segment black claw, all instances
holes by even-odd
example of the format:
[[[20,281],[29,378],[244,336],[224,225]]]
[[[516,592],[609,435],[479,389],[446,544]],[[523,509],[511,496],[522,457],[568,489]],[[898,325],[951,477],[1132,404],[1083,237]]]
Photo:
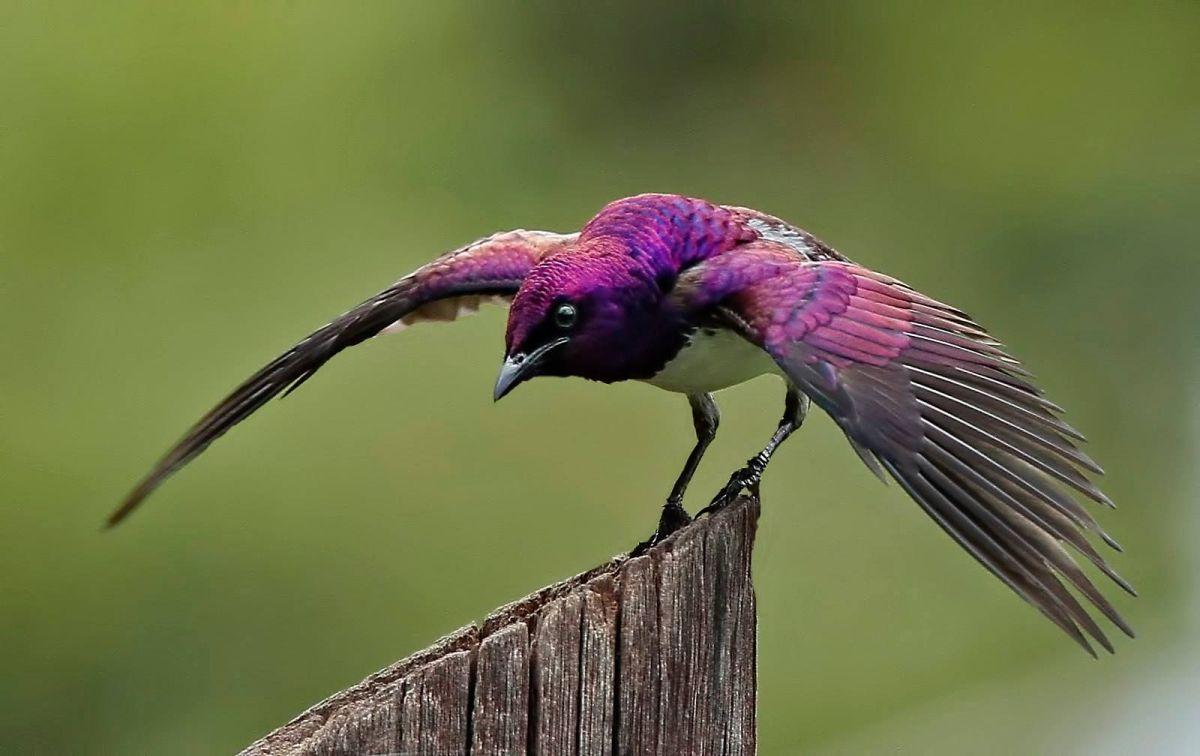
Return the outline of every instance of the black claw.
[[[639,557],[643,555],[658,542],[658,537],[656,532],[650,538],[639,543],[629,552],[629,557],[634,558]]]
[[[691,523],[692,519],[679,502],[670,499],[664,506],[661,513],[658,531],[664,537]]]
[[[742,491],[747,491],[757,497],[759,493],[759,487],[762,471],[762,462],[756,457],[750,460],[745,467],[734,472],[727,483],[717,494],[709,504],[697,513],[697,517],[718,511],[732,503]]]
[[[678,501],[669,500],[664,506],[660,515],[660,520],[656,531],[646,540],[640,543],[630,552],[630,556],[635,557],[643,555],[647,550],[664,540],[672,534],[690,523],[692,519]]]

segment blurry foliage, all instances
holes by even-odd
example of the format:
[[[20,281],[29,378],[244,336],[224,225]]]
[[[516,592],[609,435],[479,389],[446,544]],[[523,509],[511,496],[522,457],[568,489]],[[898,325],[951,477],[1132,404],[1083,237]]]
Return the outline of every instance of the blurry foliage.
[[[765,209],[805,226],[851,256],[969,309],[1024,357],[1087,434],[1121,510],[1100,515],[1129,551],[1115,562],[1144,592],[1141,601],[1117,600],[1146,637],[1096,665],[955,548],[894,488],[880,488],[825,418],[815,418],[780,454],[769,475],[756,569],[761,609],[762,752],[814,749],[934,699],[1061,669],[1096,691],[1127,684],[1156,649],[1178,637],[1188,578],[1185,476],[1193,462],[1197,339],[1200,11],[1191,3],[1017,6],[913,3],[620,4],[568,10],[563,4],[7,3],[0,11],[0,243],[0,535],[0,751],[227,753],[331,692],[507,600],[626,549],[646,533],[691,439],[683,400],[643,386],[540,380],[493,407],[489,387],[501,353],[502,312],[375,341],[340,358],[284,404],[275,404],[215,446],[116,533],[98,534],[101,518],[164,447],[229,387],[311,329],[441,251],[501,227],[576,228],[607,200],[641,191],[676,191]],[[721,395],[726,422],[693,488],[695,504],[766,438],[778,414],[781,388],[767,378]],[[1058,698],[1043,727],[1003,728],[996,749],[1035,748],[1069,706]],[[1016,705],[956,715],[951,734],[1027,710]]]

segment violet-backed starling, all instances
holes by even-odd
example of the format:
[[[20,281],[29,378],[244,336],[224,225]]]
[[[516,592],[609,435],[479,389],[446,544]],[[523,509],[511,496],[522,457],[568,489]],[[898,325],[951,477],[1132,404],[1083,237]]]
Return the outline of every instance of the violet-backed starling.
[[[765,447],[731,478],[707,509],[723,507],[744,489],[754,491],[774,451],[803,421],[810,399],[834,419],[859,457],[880,479],[894,478],[934,522],[992,573],[1090,652],[1089,636],[1111,652],[1110,640],[1063,583],[1064,579],[1130,637],[1130,628],[1079,567],[1067,546],[1132,594],[1084,535],[1089,531],[1116,547],[1074,495],[1112,505],[1089,478],[1102,471],[1079,447],[1082,436],[1059,418],[1063,410],[1043,397],[1026,370],[963,311],[939,302],[886,275],[855,264],[810,234],[766,213],[674,195],[648,194],[613,201],[574,234],[519,230],[493,235],[437,258],[308,336],[251,376],[198,422],[153,468],[108,520],[117,524],[166,478],[269,400],[296,389],[338,352],[378,334],[427,320],[452,320],[488,301],[510,302],[505,357],[493,394],[497,400],[534,376],[576,376],[606,383],[636,379],[688,397],[697,440],[667,498],[653,543],[690,519],[681,507],[686,487],[717,429],[719,415],[712,393],[769,372],[782,378],[786,387],[785,414]]]

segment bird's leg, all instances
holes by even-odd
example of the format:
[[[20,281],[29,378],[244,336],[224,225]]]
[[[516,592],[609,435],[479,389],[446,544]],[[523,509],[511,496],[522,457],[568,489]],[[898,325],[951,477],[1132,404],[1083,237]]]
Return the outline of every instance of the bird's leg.
[[[692,419],[697,440],[674,484],[664,509],[669,508],[682,510],[682,502],[687,488],[707,448],[716,435],[720,419],[719,410],[711,393],[689,395],[688,399],[692,410]],[[686,512],[682,515],[687,518]]]
[[[763,472],[777,448],[796,430],[803,424],[810,404],[808,397],[789,385],[785,401],[785,410],[777,428],[764,448],[756,455],[747,461],[746,466],[734,472],[727,483],[718,493],[709,505],[699,512],[696,516],[718,510],[730,504],[745,489],[757,497],[759,493],[759,485]]]
[[[696,442],[674,484],[661,513],[658,528],[651,537],[637,546],[631,553],[636,556],[690,522],[691,518],[683,508],[682,503],[687,487],[707,448],[716,434],[720,419],[719,410],[711,394],[688,394],[696,437]]]

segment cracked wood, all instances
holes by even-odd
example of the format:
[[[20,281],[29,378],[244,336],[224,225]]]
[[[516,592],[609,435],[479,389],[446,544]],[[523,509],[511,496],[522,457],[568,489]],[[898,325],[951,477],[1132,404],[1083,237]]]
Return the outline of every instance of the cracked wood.
[[[336,754],[580,754],[754,754],[756,745],[756,608],[750,570],[759,503],[745,496],[726,509],[686,527],[639,558],[620,557],[498,609],[477,626],[466,627],[320,703],[243,750],[243,756],[332,756]]]

